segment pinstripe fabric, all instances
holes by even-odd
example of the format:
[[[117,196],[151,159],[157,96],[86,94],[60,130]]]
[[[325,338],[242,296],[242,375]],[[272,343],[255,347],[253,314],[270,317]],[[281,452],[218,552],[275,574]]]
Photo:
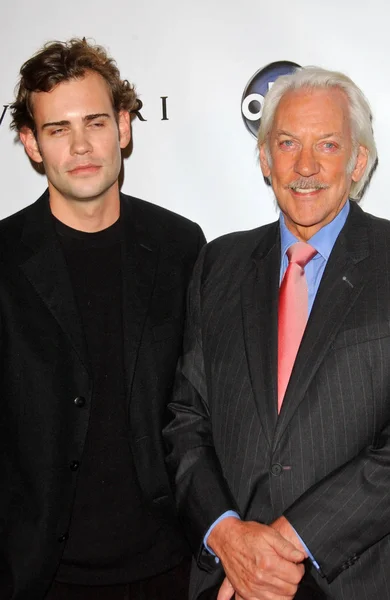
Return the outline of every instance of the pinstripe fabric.
[[[170,451],[168,461],[176,476],[178,506],[198,561],[192,573],[191,600],[220,580],[223,573],[202,548],[202,539],[209,526],[223,511],[234,508],[246,519],[269,523],[284,512],[319,562],[324,576],[320,576],[309,563],[307,568],[327,598],[338,600],[390,600],[390,344],[390,223],[365,214],[355,203],[330,257],[300,347],[279,417],[276,410],[277,302],[280,256],[278,225],[274,224],[252,231],[227,235],[206,246],[196,266],[190,291],[183,357],[178,369],[174,399],[170,406],[174,418],[165,431]]]

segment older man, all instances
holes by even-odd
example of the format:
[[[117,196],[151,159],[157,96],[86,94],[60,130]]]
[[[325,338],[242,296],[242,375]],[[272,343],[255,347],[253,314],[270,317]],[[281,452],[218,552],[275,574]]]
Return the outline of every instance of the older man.
[[[192,583],[191,598],[209,597],[201,591],[221,585],[218,599],[304,599],[366,600],[390,598],[390,421],[390,224],[363,212],[357,203],[377,161],[369,107],[361,91],[343,74],[308,67],[277,80],[266,98],[259,135],[260,162],[264,176],[271,182],[281,212],[279,221],[252,231],[230,234],[212,242],[201,252],[190,289],[187,331],[172,409],[175,416],[165,433],[171,447],[169,461],[176,474],[178,507],[187,528],[197,560]]]

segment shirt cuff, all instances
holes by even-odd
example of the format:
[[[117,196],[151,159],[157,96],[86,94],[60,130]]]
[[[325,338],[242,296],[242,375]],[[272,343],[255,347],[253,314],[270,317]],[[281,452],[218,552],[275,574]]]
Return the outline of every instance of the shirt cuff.
[[[227,510],[229,511],[224,512],[218,519],[214,521],[206,533],[203,540],[203,544],[206,550],[215,557],[215,561],[219,563],[219,558],[217,557],[216,556],[212,549],[207,545],[207,541],[210,534],[216,525],[221,521],[228,517],[233,517],[239,519],[240,519],[240,517],[237,512],[231,510]]]
[[[309,549],[304,542],[292,525],[291,526],[291,522],[290,525],[297,536],[308,555],[314,567],[319,571],[321,571],[321,569],[319,565],[312,554]]]

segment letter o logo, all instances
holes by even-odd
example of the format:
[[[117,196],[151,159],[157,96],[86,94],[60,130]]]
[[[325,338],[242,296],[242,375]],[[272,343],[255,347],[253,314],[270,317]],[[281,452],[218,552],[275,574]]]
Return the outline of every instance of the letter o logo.
[[[264,98],[266,94],[272,85],[279,76],[289,74],[293,72],[301,66],[296,63],[288,61],[279,61],[270,64],[257,71],[251,78],[246,86],[242,97],[241,106],[241,112],[244,123],[249,132],[256,138],[260,122],[262,113]]]

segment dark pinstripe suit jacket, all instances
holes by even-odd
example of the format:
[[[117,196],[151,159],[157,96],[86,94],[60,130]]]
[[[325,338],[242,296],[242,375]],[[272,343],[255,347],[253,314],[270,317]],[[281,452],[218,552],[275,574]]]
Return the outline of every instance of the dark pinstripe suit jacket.
[[[165,432],[170,449],[168,460],[176,475],[177,504],[197,559],[192,585],[191,599],[223,578],[220,568],[202,548],[203,536],[212,522],[227,509],[236,509],[245,519],[268,523],[284,513],[321,564],[322,576],[308,563],[307,568],[326,598],[353,600],[390,599],[390,360],[390,223],[366,214],[353,202],[350,214],[328,261],[295,363],[279,418],[277,414],[276,374],[277,368],[277,311],[280,257],[279,229],[278,222],[252,231],[226,235],[205,247],[196,266],[190,292],[184,353],[178,372],[175,395],[171,407],[175,417]],[[309,591],[303,598],[313,598]]]

